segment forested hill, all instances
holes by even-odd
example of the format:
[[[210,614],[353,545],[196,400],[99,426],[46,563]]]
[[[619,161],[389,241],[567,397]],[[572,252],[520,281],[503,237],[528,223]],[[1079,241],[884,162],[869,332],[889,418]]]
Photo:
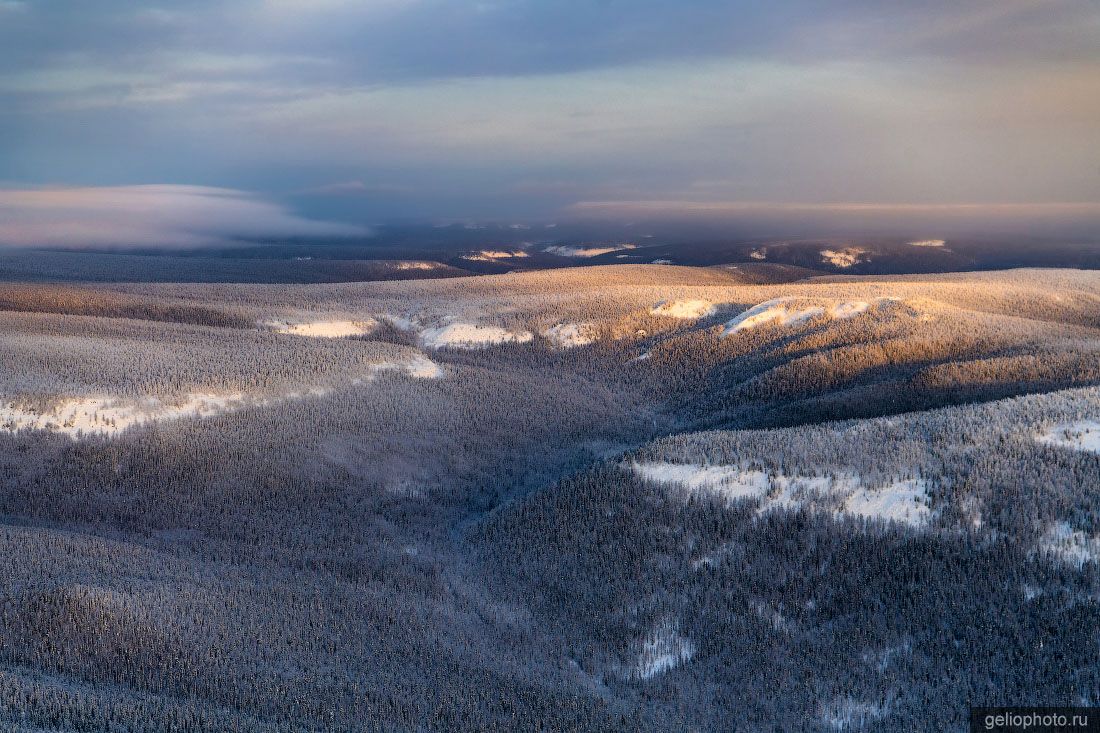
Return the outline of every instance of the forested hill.
[[[836,276],[759,261],[722,267],[626,264],[397,281],[308,283],[148,282],[0,282],[0,726],[24,731],[641,730],[947,730],[961,728],[968,703],[1096,702],[1100,510],[1100,274],[1081,270],[1019,270],[965,274]]]

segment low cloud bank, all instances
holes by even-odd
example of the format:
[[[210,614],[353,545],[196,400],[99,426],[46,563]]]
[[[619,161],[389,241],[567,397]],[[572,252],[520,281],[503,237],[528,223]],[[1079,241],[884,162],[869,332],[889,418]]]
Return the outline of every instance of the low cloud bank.
[[[369,230],[351,225],[305,219],[290,212],[278,204],[247,192],[221,188],[174,185],[147,185],[143,186],[46,188],[34,189],[0,189],[0,246],[67,247],[94,246],[149,247],[198,247],[219,245],[242,239],[361,236],[369,234]]]
[[[906,230],[925,230],[954,234],[1051,234],[1093,237],[1100,222],[1100,202],[989,203],[921,204],[895,203],[809,203],[717,201],[646,200],[642,201],[583,201],[568,207],[564,213],[579,220],[621,220],[660,222],[703,223],[725,226],[739,225],[770,233],[801,233],[814,235],[859,233],[892,234]],[[941,239],[911,242],[921,246],[943,245]]]

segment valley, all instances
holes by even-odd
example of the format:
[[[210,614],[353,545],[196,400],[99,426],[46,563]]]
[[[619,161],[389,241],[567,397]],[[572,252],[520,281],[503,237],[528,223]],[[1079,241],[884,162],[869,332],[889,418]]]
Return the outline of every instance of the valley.
[[[147,283],[0,283],[0,543],[0,719],[20,730],[113,730],[121,721],[184,730],[492,729],[619,730],[716,729],[725,717],[801,730],[951,728],[964,718],[968,698],[1093,700],[1100,687],[1093,651],[1099,622],[1100,460],[1094,441],[1100,414],[1100,276],[1084,270],[1019,270],[943,275],[809,276],[760,262],[737,268],[615,265],[443,279],[313,284]]]

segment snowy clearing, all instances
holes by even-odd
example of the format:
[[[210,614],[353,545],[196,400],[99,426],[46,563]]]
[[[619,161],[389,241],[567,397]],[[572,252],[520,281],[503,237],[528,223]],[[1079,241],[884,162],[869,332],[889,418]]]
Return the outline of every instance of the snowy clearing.
[[[369,318],[365,320],[339,320],[306,322],[270,321],[262,324],[278,332],[307,337],[322,338],[345,338],[369,334],[377,328],[378,324],[376,320]]]
[[[917,247],[928,247],[935,248],[944,247],[947,241],[940,239],[929,239],[927,240],[909,241],[909,245]]]
[[[421,336],[426,347],[436,349],[448,347],[452,348],[473,349],[508,343],[525,343],[533,340],[533,334],[528,331],[510,331],[494,326],[484,326],[468,323],[453,323],[447,325],[422,331]]]
[[[414,331],[418,329],[420,323],[415,319],[389,314],[383,314],[378,317],[379,321],[387,323],[397,329],[404,331]]]
[[[767,492],[769,481],[766,473],[758,471],[746,471],[734,466],[704,466],[692,464],[678,464],[663,462],[635,463],[631,465],[632,470],[646,480],[662,484],[673,484],[693,492],[717,494],[729,500],[752,498],[760,498]]]
[[[781,326],[794,326],[824,315],[839,320],[848,319],[885,305],[900,302],[898,297],[880,297],[869,301],[861,300],[841,301],[826,305],[822,305],[817,302],[793,297],[779,297],[759,304],[745,311],[726,323],[721,336],[728,336],[737,332],[774,322]]]
[[[559,348],[573,348],[588,345],[595,342],[598,334],[596,324],[588,323],[562,323],[546,329],[541,332],[542,336]]]
[[[849,697],[840,697],[822,707],[821,721],[833,729],[841,731],[862,730],[866,729],[869,723],[879,720],[889,714],[889,707],[881,704],[862,701]]]
[[[587,246],[557,245],[549,247],[543,249],[544,252],[560,256],[567,257],[589,258],[613,252],[637,248],[634,244],[625,243],[612,246]]]
[[[1074,530],[1067,522],[1055,522],[1040,540],[1040,547],[1070,565],[1079,569],[1087,562],[1094,562],[1100,559],[1100,536],[1090,536],[1083,532]]]
[[[819,251],[823,262],[842,268],[849,268],[856,264],[865,260],[866,250],[856,247],[849,247],[842,250],[835,250],[827,249]]]
[[[82,434],[109,435],[120,432],[134,425],[155,421],[173,420],[186,417],[207,417],[241,408],[246,402],[243,394],[192,393],[175,402],[166,402],[154,397],[131,399],[103,395],[64,400],[48,411],[42,412],[18,407],[11,403],[0,404],[0,429],[11,433],[22,429],[43,430],[64,434],[75,438]]]
[[[832,509],[833,514],[897,522],[917,527],[927,524],[931,517],[927,483],[918,479],[897,480],[886,486],[874,488],[866,486],[858,476],[851,474],[832,476],[796,476],[770,475],[762,471],[742,469],[736,466],[708,466],[662,462],[634,462],[629,467],[641,477],[658,484],[674,486],[690,495],[709,495],[732,501],[751,499],[762,501],[757,513],[778,510],[796,510],[800,508]]]
[[[707,300],[686,299],[684,300],[668,300],[659,302],[651,308],[649,312],[654,315],[678,319],[697,319],[711,315],[715,312],[715,306]]]
[[[1068,449],[1100,453],[1100,420],[1082,420],[1073,423],[1061,424],[1038,436],[1037,440],[1042,443]]]
[[[390,371],[394,370],[403,372],[414,378],[423,379],[435,379],[442,378],[445,374],[443,368],[423,355],[418,355],[406,362],[388,362],[372,367],[372,372]]]
[[[727,322],[721,336],[727,336],[740,331],[753,328],[771,322],[776,322],[780,325],[786,326],[799,324],[825,313],[825,309],[820,306],[798,305],[795,299],[787,297],[782,297],[760,303]]]
[[[440,263],[420,261],[404,261],[397,263],[396,269],[405,271],[416,270],[434,270],[443,267]]]
[[[749,256],[753,259],[758,260],[765,260],[767,257],[766,249],[761,248],[759,249],[755,249],[751,251]]]
[[[502,259],[523,258],[530,257],[527,252],[520,250],[482,250],[480,251],[462,256],[463,259],[470,261],[485,261],[492,262]]]
[[[846,319],[867,311],[871,304],[866,301],[846,301],[833,306],[830,310],[830,315],[835,318],[840,319]]]
[[[928,489],[926,482],[917,479],[895,481],[884,488],[872,489],[861,488],[847,498],[844,506],[843,513],[870,519],[883,519],[918,526],[926,524],[930,517]]]
[[[241,393],[220,394],[196,391],[177,399],[165,399],[149,396],[135,398],[102,394],[63,399],[45,412],[7,400],[0,400],[0,431],[12,433],[21,430],[44,430],[77,438],[83,435],[114,435],[136,425],[195,417],[204,418],[241,409],[250,405],[262,406],[288,400],[322,396],[333,392],[329,387],[311,387],[304,390],[260,398],[253,398]],[[354,386],[369,381],[382,371],[398,371],[418,379],[436,379],[445,376],[442,368],[424,356],[419,355],[403,362],[388,362],[372,365],[368,376],[350,381]]]
[[[666,672],[691,660],[695,653],[694,643],[679,634],[679,623],[667,620],[657,624],[642,642],[640,651],[633,667],[626,670],[628,678],[645,680]]]

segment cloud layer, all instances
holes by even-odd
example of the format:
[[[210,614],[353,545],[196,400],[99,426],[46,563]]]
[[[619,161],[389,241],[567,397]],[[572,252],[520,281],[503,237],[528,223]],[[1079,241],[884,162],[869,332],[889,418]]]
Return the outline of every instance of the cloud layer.
[[[293,201],[305,212],[348,219],[554,217],[580,200],[964,202],[1100,201],[1100,6],[1093,0],[932,0],[920,3],[873,0],[696,0],[680,4],[663,0],[193,0],[171,4],[114,0],[0,0],[0,178],[21,183],[64,181],[93,185],[195,179]]]
[[[906,231],[932,231],[952,235],[981,233],[1002,234],[1029,232],[1039,235],[1093,237],[1100,228],[1100,202],[990,203],[915,204],[909,203],[818,203],[652,200],[636,201],[622,200],[580,202],[568,208],[570,213],[581,219],[615,220],[637,222],[703,222],[720,225],[731,225],[774,234],[895,234]],[[925,246],[943,246],[943,240],[917,240],[910,244]]]
[[[129,247],[198,247],[218,245],[241,239],[359,236],[367,234],[364,229],[344,224],[308,220],[292,214],[277,205],[244,192],[221,188],[169,185],[148,186],[53,188],[26,190],[0,190],[0,245],[46,247],[108,246]]]

